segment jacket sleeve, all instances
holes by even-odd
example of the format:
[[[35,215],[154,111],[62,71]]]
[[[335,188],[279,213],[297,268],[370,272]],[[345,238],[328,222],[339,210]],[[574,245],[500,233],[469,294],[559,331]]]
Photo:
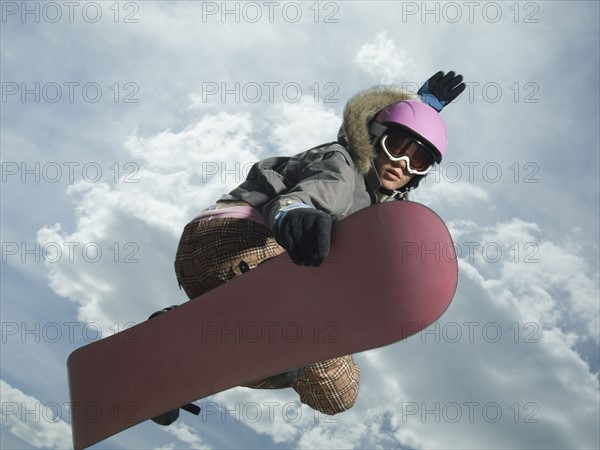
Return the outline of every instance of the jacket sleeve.
[[[325,149],[319,148],[307,151],[290,159],[281,173],[286,188],[264,205],[263,212],[266,222],[272,230],[275,220],[275,216],[280,209],[295,203],[302,203],[331,214],[335,219],[345,212],[352,200],[354,193],[356,180],[354,170],[354,165],[350,156],[342,146],[334,145]]]

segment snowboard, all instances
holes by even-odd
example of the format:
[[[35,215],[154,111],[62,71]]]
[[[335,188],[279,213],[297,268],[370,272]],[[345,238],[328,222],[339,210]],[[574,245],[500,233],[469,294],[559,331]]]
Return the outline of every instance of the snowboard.
[[[284,253],[218,287],[159,316],[76,350],[69,356],[67,364],[72,411],[72,430],[75,449],[86,448],[123,430],[167,411],[247,382],[260,379],[314,363],[391,344],[418,332],[436,321],[449,306],[457,286],[458,268],[454,245],[444,222],[430,209],[418,203],[397,201],[375,205],[361,210],[334,224],[331,252],[319,267],[297,266]]]

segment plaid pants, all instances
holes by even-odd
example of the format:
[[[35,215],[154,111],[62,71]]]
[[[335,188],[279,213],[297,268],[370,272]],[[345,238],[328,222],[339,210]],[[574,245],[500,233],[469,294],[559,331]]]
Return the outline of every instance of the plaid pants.
[[[190,300],[242,274],[240,264],[243,260],[251,270],[262,262],[285,251],[275,240],[268,228],[253,221],[233,218],[213,218],[189,223],[185,226],[178,247],[175,263],[175,270],[179,284],[183,288]],[[342,412],[352,407],[358,395],[360,372],[351,355],[347,355],[307,366],[302,376],[290,386],[299,394],[301,402],[325,414],[332,415]],[[267,378],[244,384],[243,386],[258,389],[273,389],[277,388]]]

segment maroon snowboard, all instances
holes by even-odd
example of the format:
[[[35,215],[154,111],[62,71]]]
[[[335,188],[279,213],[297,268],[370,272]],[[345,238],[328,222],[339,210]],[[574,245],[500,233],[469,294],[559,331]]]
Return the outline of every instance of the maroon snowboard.
[[[285,253],[199,297],[148,321],[74,351],[68,359],[69,386],[72,405],[72,429],[75,449],[85,448],[138,423],[175,408],[241,384],[328,359],[384,346],[406,338],[435,322],[449,306],[456,289],[458,272],[453,242],[444,222],[431,210],[415,202],[389,202],[364,209],[333,225],[332,252],[318,268],[294,265]]]

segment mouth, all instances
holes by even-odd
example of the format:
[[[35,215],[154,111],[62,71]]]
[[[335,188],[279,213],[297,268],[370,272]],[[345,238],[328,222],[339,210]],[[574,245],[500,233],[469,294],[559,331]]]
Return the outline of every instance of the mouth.
[[[401,179],[399,175],[394,171],[391,169],[389,169],[384,172],[384,177],[392,181],[397,181]]]

